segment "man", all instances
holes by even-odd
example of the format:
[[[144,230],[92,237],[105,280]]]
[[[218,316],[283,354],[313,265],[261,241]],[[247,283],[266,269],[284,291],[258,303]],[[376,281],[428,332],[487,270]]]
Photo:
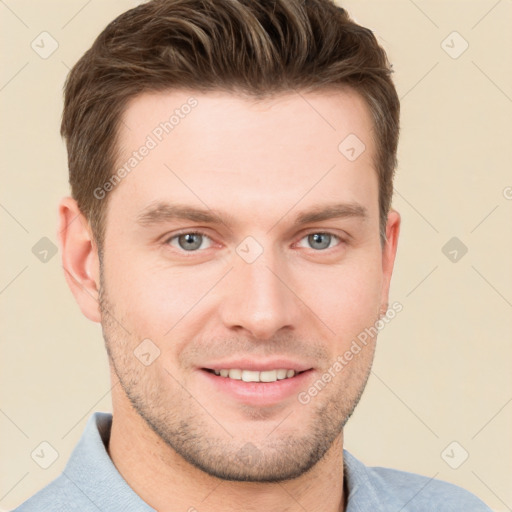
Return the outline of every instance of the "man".
[[[374,511],[489,510],[480,500],[461,488],[414,474],[365,466],[343,448],[343,428],[362,395],[372,364],[376,338],[374,333],[354,348],[353,341],[388,315],[388,294],[399,234],[400,215],[390,208],[399,128],[399,104],[385,53],[370,31],[352,22],[345,11],[327,0],[155,0],[124,13],[109,25],[71,71],[66,86],[62,133],[67,142],[72,196],[60,202],[60,242],[66,279],[81,309],[89,320],[101,322],[111,370],[113,415],[95,412],[61,476],[17,509],[21,511],[150,511],[241,510]]]

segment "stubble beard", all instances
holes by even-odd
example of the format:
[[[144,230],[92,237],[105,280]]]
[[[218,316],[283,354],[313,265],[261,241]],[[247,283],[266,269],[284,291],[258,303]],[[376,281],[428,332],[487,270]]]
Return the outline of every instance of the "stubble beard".
[[[175,453],[196,468],[210,476],[227,481],[273,483],[296,479],[311,470],[327,453],[341,434],[346,423],[352,414],[364,391],[370,372],[373,359],[373,350],[369,361],[352,372],[359,385],[340,387],[340,382],[336,391],[327,390],[331,397],[321,397],[324,391],[306,406],[312,409],[307,427],[300,432],[280,434],[280,429],[268,425],[269,435],[258,442],[253,439],[243,437],[243,432],[228,432],[222,425],[222,418],[213,418],[201,402],[201,397],[192,397],[170,373],[165,383],[160,376],[167,373],[162,367],[157,375],[152,367],[145,367],[132,353],[138,342],[119,325],[117,312],[107,293],[101,272],[101,285],[99,299],[104,340],[110,363],[126,396],[136,412],[153,432]],[[293,409],[282,422],[283,426],[294,425]],[[264,411],[253,411],[253,416],[264,415]],[[306,407],[298,402],[293,408]]]

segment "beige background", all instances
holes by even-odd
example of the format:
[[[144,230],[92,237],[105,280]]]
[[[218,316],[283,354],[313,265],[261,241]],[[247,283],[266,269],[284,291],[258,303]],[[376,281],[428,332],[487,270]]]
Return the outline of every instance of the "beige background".
[[[367,464],[392,467],[450,481],[475,493],[497,511],[512,510],[512,371],[512,229],[512,64],[510,59],[512,8],[511,0],[445,1],[361,1],[351,0],[343,3],[357,21],[375,31],[394,64],[395,78],[402,101],[402,130],[394,205],[402,214],[403,224],[390,300],[402,302],[404,309],[380,334],[374,370],[361,403],[346,429],[346,448]],[[0,80],[2,189],[0,195],[1,243],[0,306],[2,321],[0,408],[0,509],[13,508],[60,473],[92,410],[110,410],[109,382],[101,329],[83,317],[65,284],[58,254],[43,264],[31,249],[44,236],[56,243],[56,205],[61,196],[68,193],[65,149],[58,133],[61,110],[61,88],[67,72],[110,19],[138,2],[89,0],[55,1],[4,0],[0,2],[2,57]],[[42,469],[30,456],[43,440],[51,444],[60,456],[48,469]],[[45,30],[58,42],[58,50],[43,60],[30,45]],[[454,263],[441,250],[455,236],[469,249],[467,253]],[[459,444],[444,457],[454,466],[466,450],[470,457],[457,469],[452,469],[440,455],[453,440]],[[466,45],[466,52],[453,59]]]

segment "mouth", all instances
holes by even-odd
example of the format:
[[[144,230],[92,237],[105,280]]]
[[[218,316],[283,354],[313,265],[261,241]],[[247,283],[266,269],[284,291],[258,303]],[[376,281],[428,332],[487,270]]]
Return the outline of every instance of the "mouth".
[[[199,368],[198,373],[210,392],[219,393],[223,398],[228,397],[236,402],[256,407],[266,407],[281,404],[291,404],[300,391],[307,388],[315,377],[316,371],[312,368],[307,369],[273,368],[258,369],[254,364],[251,369],[241,368]]]
[[[292,369],[282,368],[270,370],[256,370],[240,369],[236,368],[232,369],[218,369],[202,368],[202,370],[222,378],[236,380],[245,382],[270,383],[283,380],[289,380],[312,369],[297,371]]]
[[[217,396],[255,407],[265,407],[275,405],[293,404],[293,398],[302,390],[307,388],[317,375],[317,371],[313,366],[311,361],[301,361],[296,358],[283,356],[266,359],[242,356],[242,357],[211,361],[204,361],[201,365],[196,367],[200,382],[207,387],[209,393]]]

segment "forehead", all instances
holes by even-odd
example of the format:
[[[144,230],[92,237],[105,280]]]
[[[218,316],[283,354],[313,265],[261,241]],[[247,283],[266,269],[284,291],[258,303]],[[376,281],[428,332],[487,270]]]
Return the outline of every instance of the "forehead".
[[[373,126],[369,110],[363,98],[351,89],[310,93],[291,92],[259,101],[223,92],[199,93],[195,91],[178,91],[144,94],[133,99],[127,106],[120,125],[118,169],[124,168],[123,178],[114,191],[111,202],[121,204],[127,214],[137,215],[149,205],[159,202],[175,202],[205,207],[211,205],[218,211],[255,212],[262,215],[265,210],[287,209],[300,202],[304,206],[336,201],[363,202],[371,213],[375,209],[378,189],[374,160]]]
[[[255,140],[260,140],[267,136],[270,142],[288,142],[295,138],[295,147],[303,136],[322,137],[325,141],[323,149],[329,145],[337,147],[339,140],[350,133],[358,136],[367,146],[372,144],[368,136],[374,129],[366,100],[352,88],[344,87],[311,93],[299,92],[288,92],[261,99],[218,91],[213,91],[206,94],[191,90],[145,93],[135,97],[127,103],[120,125],[120,139],[130,147],[140,142],[140,135],[146,134],[157,140],[185,138],[193,130],[193,143],[200,141],[204,144],[217,144],[225,142],[224,136],[230,132],[245,136],[256,135]],[[250,149],[246,138],[244,149]],[[167,137],[172,131],[174,137]]]

